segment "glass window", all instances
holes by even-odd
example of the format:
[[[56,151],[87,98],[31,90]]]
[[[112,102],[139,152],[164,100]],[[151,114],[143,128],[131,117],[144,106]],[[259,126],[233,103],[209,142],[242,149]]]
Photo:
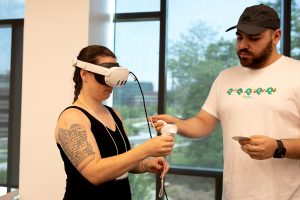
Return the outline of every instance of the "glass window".
[[[22,56],[18,54],[22,52],[19,47],[23,44],[15,44],[19,51],[16,54],[15,48],[12,48],[12,40],[15,39],[19,41],[23,41],[21,32],[23,28],[23,23],[19,18],[24,18],[24,0],[1,0],[0,3],[0,72],[0,185],[3,185],[0,189],[0,196],[1,196],[12,190],[12,185],[17,186],[18,184],[18,166],[14,161],[18,161],[20,155],[13,152],[19,148],[19,146],[8,146],[9,142],[7,141],[12,141],[11,144],[18,144],[13,141],[18,141],[19,133],[18,129],[20,121],[16,113],[20,112],[18,101],[21,101],[15,98],[20,96],[21,91],[20,87],[15,89],[13,86],[18,87],[18,85],[12,83],[15,79],[12,77],[17,77],[16,74],[21,74],[20,70],[16,70],[14,74],[12,69],[19,69],[20,65],[21,61],[19,60]],[[10,89],[16,92],[12,100],[10,93]],[[14,51],[16,57],[12,57],[12,51]],[[10,174],[7,169],[7,167],[12,165],[14,166],[9,168]],[[17,110],[13,114],[11,113],[13,109]],[[13,122],[8,119],[13,117],[14,118]],[[11,67],[11,63],[15,63],[15,65]],[[12,36],[12,32],[14,32],[14,39]],[[15,159],[11,159],[13,154]],[[8,22],[6,20],[14,19]],[[15,62],[17,59],[20,62]],[[9,149],[13,151],[8,151]]]
[[[235,49],[236,36],[235,31],[225,32],[227,28],[237,24],[240,15],[245,8],[252,5],[263,3],[271,6],[280,13],[281,1],[277,0],[262,1],[258,0],[241,1],[237,0],[224,1],[220,0],[213,1],[195,0],[173,0],[168,2],[166,68],[167,73],[166,86],[167,91],[166,100],[166,113],[183,118],[194,116],[199,110],[205,101],[213,82],[220,71],[231,66],[239,64]],[[115,51],[120,64],[127,67],[136,74],[145,93],[146,104],[149,115],[155,114],[157,110],[157,105],[164,102],[157,102],[157,94],[164,91],[158,91],[159,26],[159,22],[135,22],[127,23],[116,23],[115,42]],[[211,136],[197,140],[192,140],[176,135],[176,144],[171,155],[167,157],[172,166],[211,168],[223,169],[223,154],[222,133],[220,125]],[[114,106],[118,108],[124,118],[126,129],[133,146],[137,145],[149,138],[149,134],[146,123],[138,87],[136,82],[129,80],[128,84],[122,88],[114,90],[113,100]],[[168,174],[166,184],[167,195],[173,199],[186,199],[186,194],[195,193],[199,196],[203,195],[204,199],[215,199],[215,178],[194,177]],[[136,3],[128,6],[134,1],[116,0],[116,12],[130,12],[153,11],[152,6]],[[138,179],[131,188],[138,187],[139,183],[151,179],[146,175],[135,175],[131,175],[132,180]],[[183,198],[177,191],[186,191]],[[155,185],[151,190],[154,197]],[[157,3],[157,10],[159,10],[159,3]],[[191,200],[196,196],[192,195]],[[143,197],[135,197],[138,199]]]
[[[9,116],[9,101],[10,79],[10,71],[11,51],[10,53],[11,47],[11,37],[12,31],[11,27],[6,27],[0,26],[0,47],[1,51],[0,52],[0,183],[5,184],[7,175],[7,152],[8,138]]]
[[[146,12],[159,11],[160,9],[160,0],[116,0],[116,13],[121,13],[140,12]]]
[[[191,0],[187,1],[177,0],[169,1],[168,24],[168,41],[167,70],[168,74],[167,85],[167,113],[183,118],[194,116],[201,108],[209,92],[211,86],[215,78],[220,71],[228,67],[239,64],[235,51],[235,31],[225,32],[226,29],[237,24],[240,15],[246,7],[260,3],[255,0],[242,2],[238,0],[224,1],[201,1]],[[192,140],[178,136],[177,135],[175,148],[170,157],[171,164],[201,167],[223,168],[222,141],[222,136],[221,129],[219,126],[212,135],[206,138],[199,140]]]
[[[156,192],[155,187],[156,182],[155,181],[155,175],[151,173],[146,173],[144,174],[129,174],[129,179],[131,187],[132,199],[133,200],[154,200]]]
[[[292,10],[291,15],[291,57],[300,60],[300,2],[296,0],[292,0],[291,9]]]
[[[196,200],[194,199],[201,200],[214,200],[215,198],[215,188],[214,190],[215,181],[213,178],[197,177],[193,176],[177,175],[173,175],[169,174],[166,178],[165,183],[165,188],[168,198],[168,199],[177,200]],[[184,182],[184,187],[183,185]]]
[[[26,0],[1,0],[0,3],[0,19],[11,19],[24,18],[24,1]]]
[[[159,22],[155,21],[156,22],[142,22],[116,23],[115,30],[115,52],[121,66],[128,67],[130,71],[134,73],[140,83],[146,103],[146,107],[149,115],[156,113],[158,100],[157,92],[158,88],[158,72],[159,50]],[[129,77],[128,81],[125,86],[114,89],[113,96],[113,104],[122,115],[127,133],[132,147],[144,142],[150,138],[150,135],[145,115],[142,97],[137,81],[134,81],[134,77]],[[140,175],[132,175],[131,173],[130,177],[133,193],[133,199],[154,199],[155,195],[155,176],[150,174]],[[151,128],[152,136],[156,136],[156,132]],[[147,187],[143,186],[147,183]]]

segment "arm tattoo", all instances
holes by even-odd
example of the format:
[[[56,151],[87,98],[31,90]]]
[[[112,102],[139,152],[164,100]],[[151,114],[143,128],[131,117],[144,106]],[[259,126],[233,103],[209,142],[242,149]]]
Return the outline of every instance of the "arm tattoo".
[[[93,156],[91,160],[89,162],[93,160],[95,152],[93,151],[91,143],[87,141],[87,134],[84,126],[75,123],[71,125],[69,129],[64,129],[60,128],[58,131],[58,138],[63,149],[66,154],[75,167],[77,167],[80,162],[89,156]]]

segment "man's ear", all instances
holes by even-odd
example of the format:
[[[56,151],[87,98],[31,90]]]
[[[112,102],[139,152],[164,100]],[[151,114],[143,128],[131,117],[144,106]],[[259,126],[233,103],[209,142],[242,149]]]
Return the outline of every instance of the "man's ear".
[[[274,45],[278,45],[277,44],[279,41],[281,37],[281,30],[280,29],[276,29],[273,34],[273,39]]]

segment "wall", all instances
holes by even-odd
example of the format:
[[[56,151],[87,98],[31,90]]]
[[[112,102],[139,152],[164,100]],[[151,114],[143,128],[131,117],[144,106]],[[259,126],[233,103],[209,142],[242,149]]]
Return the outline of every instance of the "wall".
[[[19,183],[20,197],[23,200],[51,200],[62,199],[65,186],[65,175],[62,162],[54,138],[54,130],[59,113],[72,102],[73,96],[73,88],[72,75],[74,70],[71,66],[71,59],[78,54],[79,50],[89,44],[102,44],[111,48],[111,37],[107,34],[111,28],[110,24],[111,18],[106,14],[108,7],[107,0],[26,0],[25,7],[24,44],[22,91],[21,136],[20,159],[20,179]]]

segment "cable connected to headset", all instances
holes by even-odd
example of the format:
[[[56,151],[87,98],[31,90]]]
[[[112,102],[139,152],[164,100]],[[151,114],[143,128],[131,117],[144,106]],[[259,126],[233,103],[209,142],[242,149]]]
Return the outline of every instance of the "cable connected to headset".
[[[138,79],[133,72],[129,72],[129,74],[133,76],[133,78],[138,84],[142,97],[144,110],[145,114],[148,127],[149,135],[150,133],[150,138],[152,138],[152,136],[150,126],[148,122],[148,117],[145,101],[144,95],[139,81]],[[162,192],[164,192],[166,199],[167,200],[168,200],[168,198],[164,185],[164,179],[162,176],[161,181],[161,188],[159,194],[160,199],[162,196]]]
[[[144,95],[141,87],[140,83],[137,78],[133,72],[129,72],[129,74],[133,76],[134,80],[137,81],[142,97],[143,101],[143,105],[145,114],[148,127],[149,135],[150,133],[150,138],[152,138],[152,135],[149,123],[148,122],[148,116],[146,107]]]

